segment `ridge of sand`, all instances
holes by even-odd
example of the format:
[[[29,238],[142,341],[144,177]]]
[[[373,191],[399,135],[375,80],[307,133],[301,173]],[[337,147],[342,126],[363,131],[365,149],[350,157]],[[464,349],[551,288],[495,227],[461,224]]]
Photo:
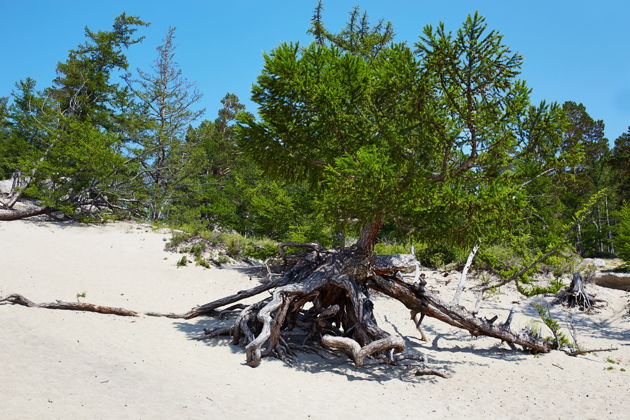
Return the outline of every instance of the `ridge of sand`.
[[[619,347],[618,351],[570,358],[559,351],[537,357],[514,351],[490,338],[473,339],[466,333],[430,319],[424,321],[430,343],[421,342],[405,308],[388,298],[374,297],[378,320],[382,328],[405,335],[408,351],[426,353],[432,367],[452,372],[452,378],[417,377],[389,367],[356,368],[304,354],[293,368],[268,358],[255,370],[244,364],[244,351],[223,341],[205,343],[189,339],[217,321],[206,317],[187,321],[145,317],[127,318],[90,313],[58,311],[0,304],[0,419],[70,418],[89,419],[253,418],[446,418],[626,418],[630,410],[630,319],[626,316],[629,293],[590,285],[590,290],[610,303],[592,317],[575,310],[551,309],[563,326],[572,323],[582,347]],[[143,225],[121,223],[93,226],[27,221],[0,223],[0,296],[17,292],[35,301],[74,300],[77,293],[87,292],[84,301],[145,311],[180,312],[256,283],[243,270],[175,266],[179,256],[162,250],[168,234]],[[497,314],[503,320],[512,304],[520,310],[514,327],[535,322],[532,302],[549,302],[548,298],[523,299],[510,289],[485,301],[482,314]],[[457,282],[456,272],[446,277],[427,272],[430,286],[450,299]],[[468,291],[461,301],[469,306],[475,297]]]

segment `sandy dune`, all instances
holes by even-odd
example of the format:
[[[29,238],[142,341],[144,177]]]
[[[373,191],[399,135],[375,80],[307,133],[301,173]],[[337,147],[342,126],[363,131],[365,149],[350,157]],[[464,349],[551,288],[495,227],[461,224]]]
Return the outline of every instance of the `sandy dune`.
[[[414,376],[412,371],[389,367],[354,368],[347,364],[306,355],[292,368],[269,358],[257,368],[246,367],[242,350],[223,341],[204,343],[190,338],[218,321],[206,317],[187,321],[147,317],[129,318],[89,313],[28,308],[7,304],[0,305],[0,419],[82,419],[293,418],[574,418],[628,418],[630,411],[630,320],[625,314],[630,293],[593,286],[589,290],[610,303],[592,317],[577,311],[551,308],[563,326],[572,321],[582,348],[618,346],[619,351],[574,357],[557,352],[537,357],[513,351],[490,338],[475,338],[432,319],[424,321],[430,343],[420,341],[406,310],[397,302],[378,296],[375,300],[379,323],[388,330],[405,335],[409,353],[427,354],[431,367],[451,372],[450,379]],[[182,312],[195,305],[256,284],[242,269],[175,268],[178,257],[163,250],[167,234],[152,231],[149,227],[123,223],[100,226],[81,226],[29,221],[0,223],[0,296],[18,292],[35,301],[74,300],[77,293],[86,292],[85,301],[104,305],[121,306],[141,311]],[[527,325],[535,314],[531,302],[509,291],[486,300],[483,311],[505,317],[511,305],[517,305],[520,313],[514,324]],[[446,278],[429,274],[431,286],[449,299],[457,282],[455,273]],[[463,303],[469,303],[473,296],[465,294]]]

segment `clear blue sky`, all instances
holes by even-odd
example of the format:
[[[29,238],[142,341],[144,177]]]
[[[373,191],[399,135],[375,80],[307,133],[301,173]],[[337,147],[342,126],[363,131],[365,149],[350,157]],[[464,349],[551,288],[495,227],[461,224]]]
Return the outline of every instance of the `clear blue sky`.
[[[261,69],[263,52],[269,51],[283,41],[310,41],[306,33],[316,0],[189,1],[137,0],[0,0],[0,34],[3,62],[0,66],[0,96],[9,95],[16,81],[29,76],[37,80],[40,89],[50,85],[57,61],[64,61],[68,50],[77,46],[83,39],[83,28],[87,25],[93,30],[110,29],[114,18],[123,11],[153,23],[142,32],[147,37],[142,44],[134,46],[128,54],[132,68],[148,68],[155,56],[155,47],[159,45],[169,26],[176,26],[176,58],[187,78],[195,82],[203,96],[202,105],[207,111],[205,118],[214,119],[220,100],[228,91],[237,94],[250,110],[255,109],[249,99],[251,85]],[[326,0],[325,20],[333,30],[341,27],[353,6],[358,5],[368,12],[373,21],[383,18],[393,23],[399,40],[415,41],[424,25],[442,22],[455,31],[468,14],[477,10],[486,17],[490,27],[503,34],[508,45],[525,58],[522,76],[533,90],[534,100],[560,101],[571,100],[583,103],[593,118],[605,120],[607,137],[612,141],[630,127],[630,2],[623,0],[582,1],[578,0],[478,1],[467,0],[428,1]]]

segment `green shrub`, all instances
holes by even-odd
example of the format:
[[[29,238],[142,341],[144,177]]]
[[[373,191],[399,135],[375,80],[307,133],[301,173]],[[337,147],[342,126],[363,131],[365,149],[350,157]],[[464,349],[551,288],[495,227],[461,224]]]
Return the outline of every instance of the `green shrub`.
[[[219,238],[222,245],[226,246],[226,251],[229,256],[233,258],[237,258],[241,257],[244,253],[245,247],[247,243],[246,239],[242,235],[235,233],[222,233]]]
[[[278,248],[277,243],[271,240],[267,239],[254,239],[249,242],[246,246],[243,254],[247,257],[262,260],[278,255]]]
[[[188,263],[188,259],[186,255],[185,255],[176,263],[177,267],[182,267],[187,265]]]
[[[411,247],[413,245],[408,245],[399,243],[391,242],[380,242],[375,245],[375,253],[383,255],[408,254],[410,253]],[[420,243],[413,243],[414,248],[416,256],[427,248],[426,244]]]
[[[211,264],[206,260],[200,257],[195,257],[195,260],[196,264],[205,268],[211,268]]]
[[[504,270],[516,266],[521,262],[522,258],[513,248],[503,244],[481,247],[481,248],[475,260],[475,264],[476,268],[492,271]]]
[[[172,248],[176,248],[183,243],[186,243],[191,237],[191,235],[186,233],[173,233],[171,239],[167,242],[167,247]]]
[[[441,268],[455,260],[455,253],[453,249],[449,249],[443,246],[439,246],[435,247],[428,247],[416,253],[417,258],[422,265],[436,269]]]
[[[226,264],[230,262],[231,262],[231,260],[228,256],[224,255],[221,255],[216,258],[213,261],[215,264],[220,265]]]
[[[547,337],[543,339],[550,342],[551,342],[554,349],[560,349],[564,347],[575,348],[575,345],[562,333],[560,325],[556,320],[552,318],[547,308],[540,304],[536,304],[533,306],[537,309],[540,318],[547,327],[552,331],[553,337]]]

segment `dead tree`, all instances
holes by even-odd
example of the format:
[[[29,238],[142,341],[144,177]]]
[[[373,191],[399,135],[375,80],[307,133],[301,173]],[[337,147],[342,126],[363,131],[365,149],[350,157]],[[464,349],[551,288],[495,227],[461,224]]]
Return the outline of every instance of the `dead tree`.
[[[593,307],[596,302],[600,302],[602,300],[597,299],[593,296],[588,294],[585,289],[585,285],[583,280],[579,273],[574,273],[572,280],[570,285],[559,292],[555,300],[555,303],[560,303],[572,307],[578,306],[580,310],[588,310]]]

